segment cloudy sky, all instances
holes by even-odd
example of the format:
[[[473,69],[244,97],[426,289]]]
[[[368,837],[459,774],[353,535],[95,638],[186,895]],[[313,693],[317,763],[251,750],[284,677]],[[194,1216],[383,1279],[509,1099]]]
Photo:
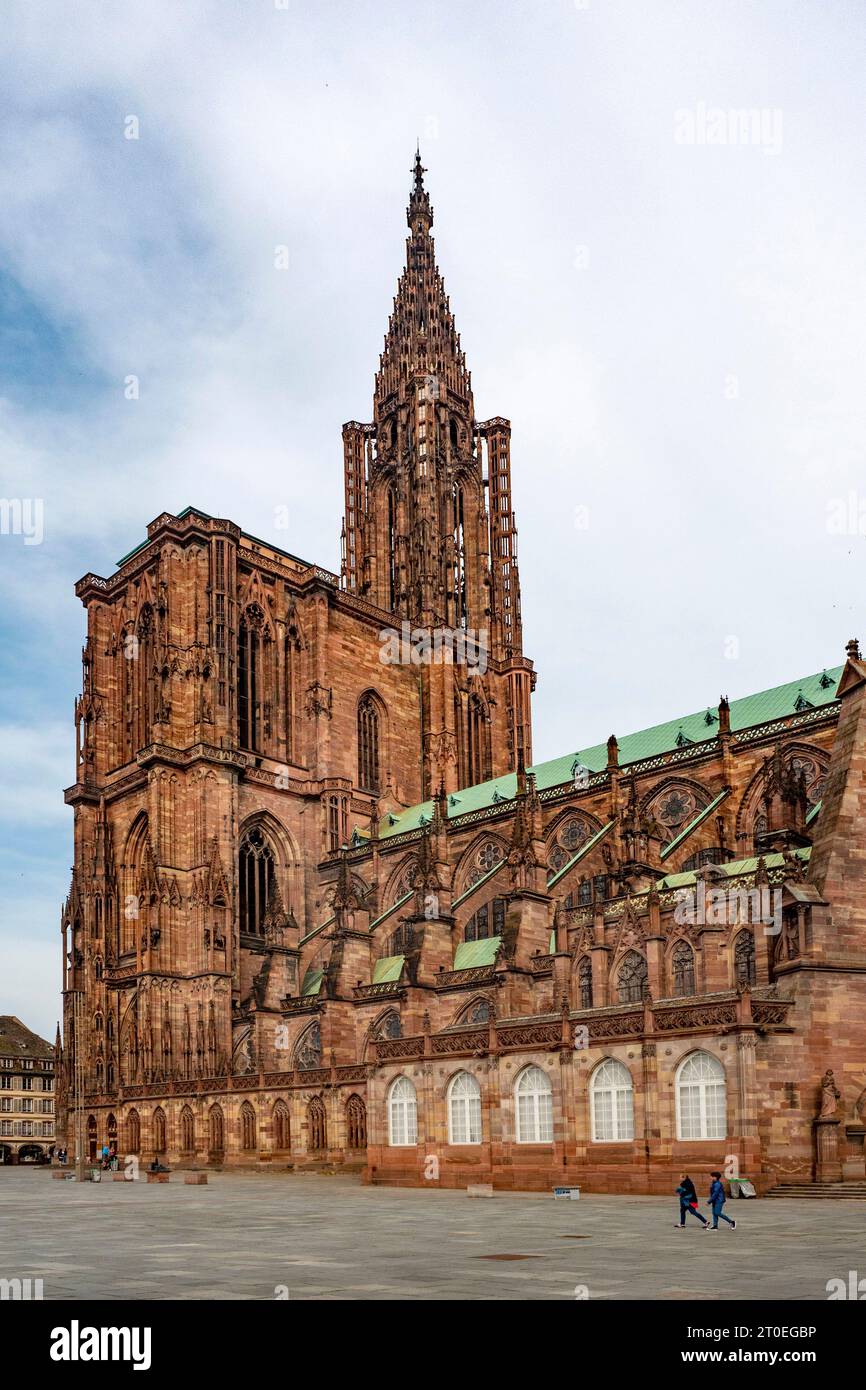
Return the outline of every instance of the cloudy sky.
[[[61,792],[73,779],[73,701],[79,689],[83,615],[72,585],[88,569],[107,575],[159,512],[194,504],[330,568],[338,568],[342,421],[370,418],[373,374],[403,253],[410,164],[418,136],[434,205],[438,255],[473,372],[478,416],[510,416],[527,650],[540,671],[534,710],[536,758],[549,757],[838,663],[847,637],[866,634],[866,484],[863,480],[866,214],[862,158],[865,16],[859,0],[657,0],[320,0],[130,0],[129,4],[4,0],[0,89],[0,442],[3,496],[42,507],[1,537],[3,656],[0,690],[0,1006],[50,1036],[59,1010],[59,912],[71,864],[71,819]]]

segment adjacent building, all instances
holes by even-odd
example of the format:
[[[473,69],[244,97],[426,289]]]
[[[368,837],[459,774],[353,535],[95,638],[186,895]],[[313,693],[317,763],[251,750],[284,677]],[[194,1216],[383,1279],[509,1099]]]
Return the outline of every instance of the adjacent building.
[[[863,1178],[866,1105],[866,861],[861,820],[866,790],[866,665],[852,640],[843,663],[737,699],[709,697],[705,709],[587,748],[578,729],[561,758],[533,765],[530,699],[536,675],[524,651],[508,419],[476,420],[470,375],[432,248],[432,210],[417,157],[410,197],[406,256],[374,385],[372,420],[343,426],[345,508],[339,576],[194,508],[159,516],[111,577],[88,574],[76,586],[87,615],[82,694],[76,706],[75,863],[64,915],[63,1131],[72,1150],[76,1128],[92,1157],[104,1143],[169,1163],[347,1165],[373,1181],[542,1188],[569,1181],[594,1190],[671,1191],[681,1168],[724,1168],[765,1188],[783,1180]],[[797,670],[796,653],[780,653],[780,679]],[[625,647],[619,679],[636,680]]]
[[[55,1144],[55,1048],[29,1030],[16,1016],[0,1016],[0,1164],[37,1161],[47,1155]]]

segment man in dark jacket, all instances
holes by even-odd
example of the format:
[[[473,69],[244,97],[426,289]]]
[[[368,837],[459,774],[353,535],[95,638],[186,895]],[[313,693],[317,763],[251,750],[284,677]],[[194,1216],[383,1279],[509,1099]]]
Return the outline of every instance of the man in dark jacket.
[[[687,1174],[680,1174],[680,1184],[676,1190],[680,1200],[680,1213],[679,1228],[684,1227],[687,1212],[691,1212],[702,1224],[706,1230],[709,1226],[707,1221],[698,1210],[698,1202],[696,1190],[692,1181]]]

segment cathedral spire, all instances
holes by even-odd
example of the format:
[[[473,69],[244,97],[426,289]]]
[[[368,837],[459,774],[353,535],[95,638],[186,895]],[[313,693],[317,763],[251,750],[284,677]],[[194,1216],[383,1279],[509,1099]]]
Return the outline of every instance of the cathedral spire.
[[[413,186],[407,211],[407,221],[410,228],[416,235],[427,235],[433,222],[433,213],[428,194],[424,186],[423,177],[427,170],[421,163],[420,148],[417,146],[413,170]]]
[[[533,683],[531,663],[523,656],[516,526],[511,503],[510,424],[504,417],[476,420],[471,379],[431,237],[433,213],[419,147],[414,158],[407,216],[406,261],[398,282],[375,382],[371,423],[349,422],[343,426],[345,501],[341,573],[342,585],[396,618],[452,638],[453,662],[424,667],[424,794],[431,797],[441,779],[447,793],[516,768],[518,754],[531,763],[529,699]]]

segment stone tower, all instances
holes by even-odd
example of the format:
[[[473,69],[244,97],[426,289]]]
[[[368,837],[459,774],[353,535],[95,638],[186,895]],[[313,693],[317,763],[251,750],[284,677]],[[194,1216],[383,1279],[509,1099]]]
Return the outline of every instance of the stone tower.
[[[342,586],[394,615],[396,629],[451,634],[453,657],[418,661],[423,700],[424,795],[432,795],[442,784],[449,793],[531,763],[530,695],[535,681],[532,663],[523,656],[516,528],[511,504],[510,423],[504,418],[476,421],[470,374],[435,255],[431,230],[433,215],[419,152],[415,159],[409,204],[406,266],[400,278],[375,381],[372,422],[344,424],[345,513],[342,537]]]

